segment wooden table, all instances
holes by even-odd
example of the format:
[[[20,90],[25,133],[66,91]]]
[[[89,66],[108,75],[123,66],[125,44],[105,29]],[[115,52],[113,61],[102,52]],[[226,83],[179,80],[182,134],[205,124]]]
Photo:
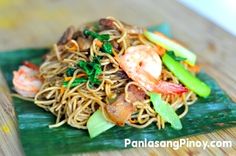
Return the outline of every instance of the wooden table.
[[[186,44],[191,49],[197,53],[199,62],[208,73],[213,76],[234,100],[236,100],[236,38],[222,30],[212,23],[186,8],[174,0],[119,0],[120,1],[104,0],[97,1],[87,0],[76,1],[68,0],[44,0],[38,1],[16,0],[0,0],[0,51],[20,48],[50,46],[56,41],[68,25],[79,25],[82,23],[95,20],[101,17],[109,16],[113,16],[129,23],[143,26],[157,24],[163,21],[171,24],[174,36],[180,41]],[[207,141],[216,140],[229,140],[233,141],[233,148],[207,148],[205,151],[200,148],[189,148],[183,147],[176,151],[170,148],[139,148],[119,151],[91,153],[83,155],[129,155],[133,154],[138,155],[182,155],[236,155],[236,128],[232,128],[212,133],[190,137],[189,140],[203,140]],[[1,75],[0,82],[0,155],[15,155],[19,156],[23,154],[16,130],[16,122],[13,109],[11,104],[11,100],[4,81]]]

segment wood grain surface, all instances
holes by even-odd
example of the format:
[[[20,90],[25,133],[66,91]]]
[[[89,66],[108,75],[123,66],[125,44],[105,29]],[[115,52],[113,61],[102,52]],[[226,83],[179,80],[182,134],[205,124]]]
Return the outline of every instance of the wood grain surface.
[[[155,24],[162,22],[168,22],[172,27],[173,33],[176,39],[198,54],[198,61],[204,70],[216,79],[225,91],[236,101],[236,38],[222,30],[212,23],[173,0],[116,0],[102,0],[98,1],[92,0],[82,0],[78,1],[68,0],[42,0],[38,1],[20,0],[0,0],[0,51],[30,47],[43,47],[50,46],[55,43],[67,26],[72,24],[76,26],[89,21],[93,21],[102,17],[113,16],[129,23],[144,26]],[[85,155],[147,155],[153,156],[158,155],[178,155],[182,156],[189,155],[236,155],[236,128],[231,128],[212,133],[189,137],[189,140],[211,141],[216,140],[216,141],[229,140],[233,142],[233,148],[208,148],[204,150],[201,148],[191,148],[183,147],[177,150],[170,148],[139,148],[117,151],[90,153],[82,154]],[[18,136],[16,128],[17,126],[9,92],[1,73],[0,76],[0,155],[13,156],[20,156],[24,154]]]

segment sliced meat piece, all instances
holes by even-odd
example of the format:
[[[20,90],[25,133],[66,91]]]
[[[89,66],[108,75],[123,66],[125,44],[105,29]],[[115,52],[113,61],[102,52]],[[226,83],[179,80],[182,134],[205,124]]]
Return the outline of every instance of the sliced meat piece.
[[[128,100],[132,103],[133,103],[137,101],[144,101],[145,99],[146,94],[145,93],[143,90],[134,85],[130,85],[128,89]]]
[[[100,25],[105,27],[108,28],[113,28],[114,27],[113,20],[104,18],[101,18],[99,21],[99,23]]]
[[[77,40],[77,42],[79,46],[80,51],[85,51],[89,50],[90,47],[92,43],[92,41],[88,39],[86,39],[82,37],[78,37]]]
[[[131,116],[131,115],[135,109],[132,103],[129,103],[125,101],[125,95],[123,94],[121,94],[114,103],[110,104],[111,105],[106,105],[105,108],[107,112],[109,118],[118,125],[120,126],[124,126],[126,120],[127,121]]]
[[[67,28],[65,32],[64,32],[62,36],[57,43],[58,45],[62,45],[67,43],[68,41],[72,39],[73,35],[75,32],[75,27],[73,26],[71,26]]]
[[[130,118],[132,114],[135,110],[135,108],[133,105],[134,102],[139,101],[143,101],[145,98],[145,92],[140,89],[136,86],[135,85],[131,85],[128,90],[128,97],[130,101],[131,102],[127,102],[125,99],[125,95],[124,93],[119,96],[118,97],[115,102],[112,103],[105,106],[105,109],[107,113],[109,118],[115,123],[119,126],[124,126],[125,122]]]

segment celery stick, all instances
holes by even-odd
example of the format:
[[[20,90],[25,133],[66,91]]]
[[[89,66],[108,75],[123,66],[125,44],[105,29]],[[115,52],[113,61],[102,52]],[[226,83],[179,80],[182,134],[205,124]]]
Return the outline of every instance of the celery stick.
[[[196,55],[192,52],[180,45],[167,38],[160,36],[148,31],[145,31],[144,34],[144,36],[152,42],[170,51],[174,51],[175,55],[178,56],[185,58],[187,63],[193,66],[195,64],[196,60]]]
[[[162,58],[162,60],[165,65],[180,81],[191,90],[200,96],[205,98],[210,95],[211,89],[203,82],[196,77],[183,67],[180,63],[176,61],[172,58],[166,53]]]
[[[92,114],[92,116],[88,119],[87,126],[90,137],[91,138],[93,138],[104,132],[109,129],[113,127],[114,126],[116,125],[112,123],[107,121],[104,117],[102,111],[100,109],[98,110]]]
[[[152,92],[148,95],[150,95],[150,98],[156,112],[166,121],[170,123],[173,128],[178,130],[182,129],[182,125],[179,117],[176,113],[174,109],[175,108],[173,108],[167,103],[161,99],[161,95],[157,93]]]

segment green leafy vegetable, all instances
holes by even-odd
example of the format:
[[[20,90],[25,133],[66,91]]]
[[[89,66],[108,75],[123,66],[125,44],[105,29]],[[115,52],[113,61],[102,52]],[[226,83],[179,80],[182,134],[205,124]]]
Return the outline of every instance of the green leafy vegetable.
[[[110,35],[108,34],[100,34],[100,35],[97,33],[93,31],[88,30],[90,29],[85,29],[83,33],[84,33],[85,36],[91,36],[92,38],[96,38],[101,41],[108,41],[110,39]]]
[[[99,58],[98,57],[94,57],[92,62],[88,62],[81,60],[78,62],[78,67],[79,67],[84,70],[85,73],[87,74],[88,78],[89,81],[91,86],[98,85],[102,82],[98,79],[98,77],[102,72],[102,70]]]
[[[83,32],[85,36],[91,36],[92,38],[96,38],[100,35],[98,33],[91,31],[88,29],[84,29],[84,31]]]
[[[67,68],[66,73],[66,75],[71,77],[72,75],[73,77],[73,73],[74,73],[76,69],[74,68]]]
[[[180,120],[174,109],[167,103],[161,99],[161,95],[153,92],[151,92],[150,95],[149,94],[152,103],[156,112],[166,121],[170,123],[173,128],[178,130],[182,129],[182,125]]]
[[[93,138],[104,132],[109,129],[113,127],[114,126],[116,125],[112,123],[107,121],[104,117],[101,110],[100,109],[93,113],[93,114],[88,120],[87,125],[88,131],[91,138]]]
[[[87,36],[91,36],[92,38],[96,38],[101,41],[103,42],[101,50],[106,53],[111,54],[112,54],[112,45],[108,40],[110,39],[110,35],[108,34],[99,34],[95,32],[91,31],[87,29],[84,30],[84,35]]]
[[[111,54],[112,54],[112,46],[110,42],[106,41],[105,41],[102,46],[102,49],[101,50],[106,53]]]
[[[97,39],[101,41],[108,41],[110,39],[110,35],[108,34],[102,34],[98,35]]]
[[[167,51],[167,54],[170,56],[175,60],[179,62],[182,61],[186,60],[186,58],[181,57],[174,55],[176,54],[172,51]]]
[[[92,62],[90,62],[82,61],[82,60],[78,62],[77,66],[82,69],[83,69],[87,76],[88,77],[83,77],[77,78],[73,81],[70,87],[74,87],[80,84],[88,81],[89,79],[89,83],[90,87],[93,87],[94,85],[98,85],[102,82],[98,79],[98,77],[102,72],[100,61],[98,57],[94,57]],[[66,75],[69,76],[73,76],[74,71],[75,73],[76,68],[68,68],[66,72]],[[63,81],[63,86],[66,87],[68,86],[69,82],[70,81],[65,81],[64,83]]]
[[[175,55],[178,56],[185,58],[186,58],[186,62],[190,64],[190,65],[194,65],[196,61],[196,55],[194,53],[180,45],[176,43],[169,39],[157,34],[151,33],[153,32],[145,31],[144,34],[144,36],[152,42],[170,51],[174,51]]]
[[[169,56],[166,52],[162,58],[162,60],[165,65],[180,81],[191,90],[200,96],[205,98],[209,96],[211,92],[210,86],[209,88],[204,82],[203,82],[196,77],[183,67],[180,63],[176,61],[170,56]]]

